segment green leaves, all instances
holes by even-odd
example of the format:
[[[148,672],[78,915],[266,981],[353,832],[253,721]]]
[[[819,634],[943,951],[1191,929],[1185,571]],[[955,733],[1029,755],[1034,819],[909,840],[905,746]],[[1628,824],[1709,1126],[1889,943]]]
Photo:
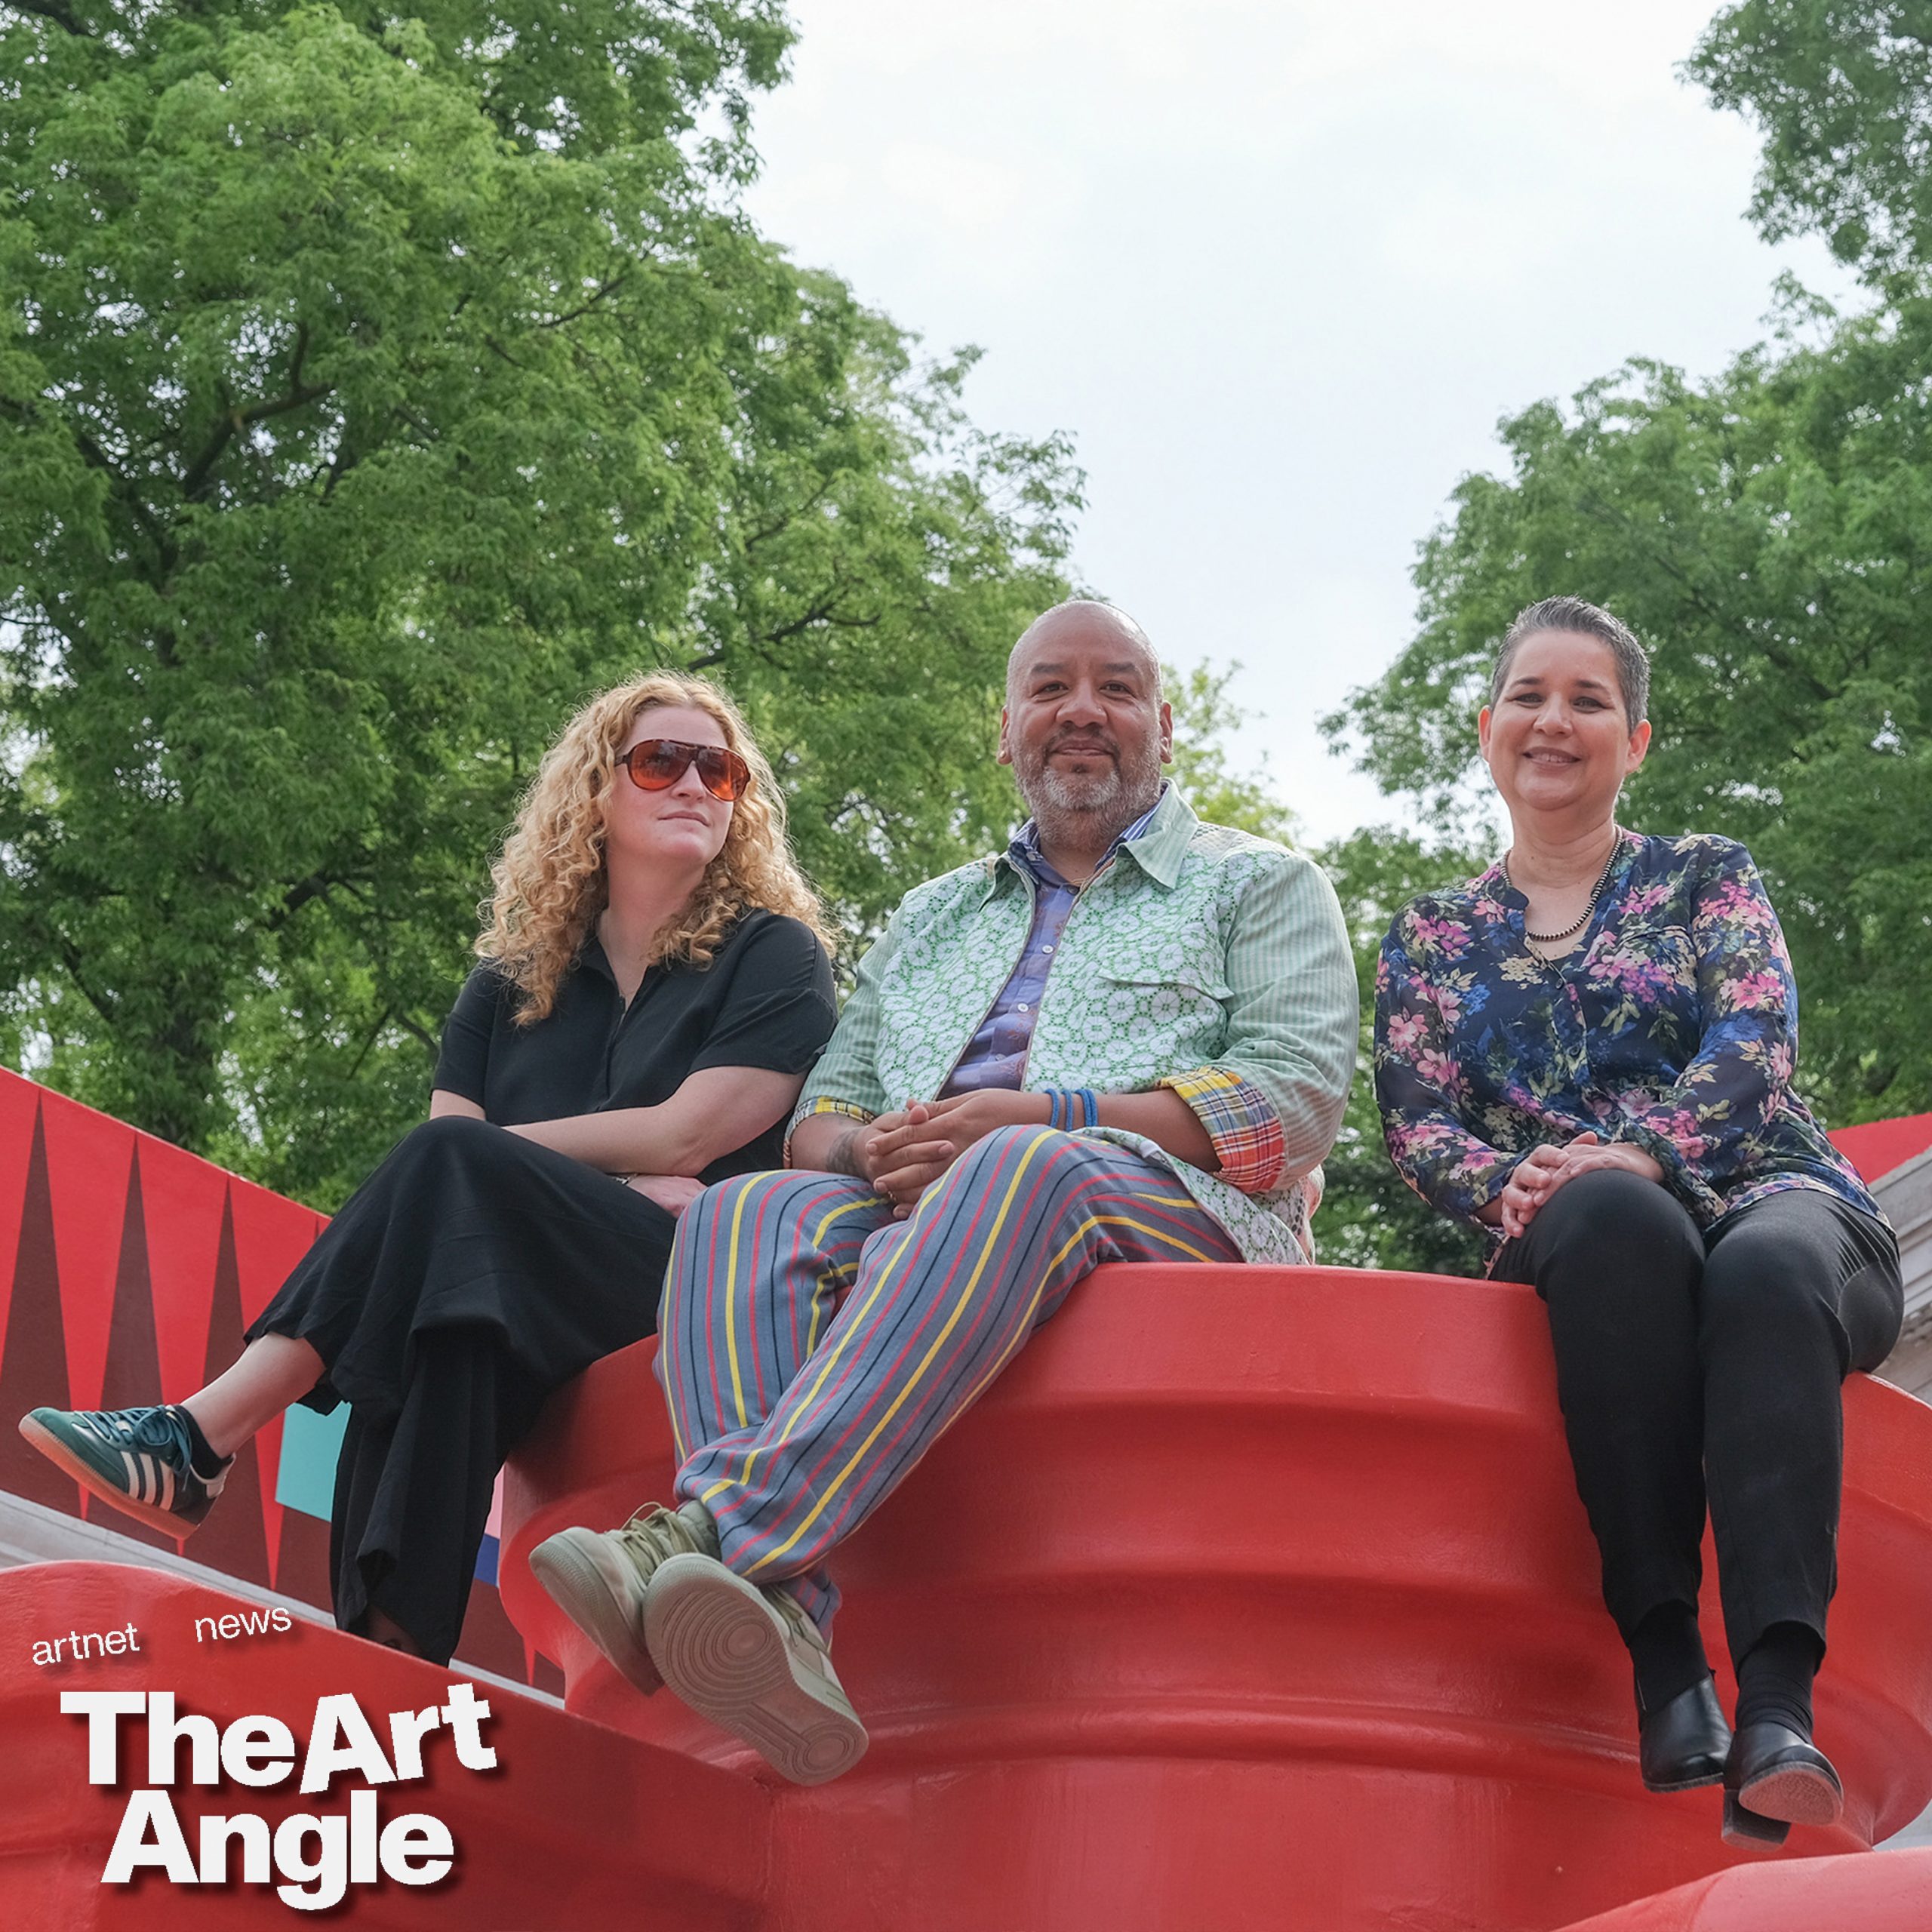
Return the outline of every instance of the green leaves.
[[[1223,743],[1226,734],[1241,721],[1242,715],[1228,695],[1228,687],[1241,666],[1235,663],[1219,671],[1198,664],[1184,675],[1166,666],[1163,681],[1174,721],[1174,780],[1199,817],[1211,823],[1229,826],[1286,844],[1295,844],[1294,814],[1278,801],[1269,788],[1268,764],[1264,755],[1253,770],[1235,769]]]
[[[1447,1219],[1412,1192],[1387,1157],[1374,1088],[1372,1053],[1375,983],[1381,942],[1398,911],[1420,892],[1471,877],[1485,868],[1489,855],[1453,844],[1419,839],[1391,826],[1364,829],[1327,847],[1317,854],[1340,898],[1355,958],[1361,1017],[1357,1071],[1337,1143],[1324,1165],[1324,1194],[1313,1225],[1319,1258],[1324,1265],[1404,1269],[1454,1275],[1473,1275],[1482,1272],[1483,1244],[1473,1231]]]
[[[403,24],[333,7],[226,5],[56,19],[0,8],[0,698],[11,779],[0,795],[0,978],[21,1051],[83,1097],[329,1204],[423,1108],[435,1031],[463,971],[489,858],[548,740],[589,692],[655,662],[709,668],[737,691],[782,762],[802,854],[855,929],[876,923],[909,877],[951,863],[1007,823],[1011,795],[987,756],[1004,651],[1028,617],[1063,592],[1057,568],[1078,483],[1061,443],[1008,444],[976,431],[958,405],[959,371],[916,369],[900,334],[830,277],[799,272],[737,215],[725,178],[743,167],[744,91],[777,78],[789,30],[768,0],[504,13],[451,4]]]
[[[1921,268],[1932,254],[1932,186],[1925,167],[1926,143],[1932,130],[1932,26],[1921,0],[1749,0],[1722,10],[1706,29],[1685,71],[1708,88],[1717,105],[1744,112],[1758,125],[1765,143],[1752,213],[1768,239],[1807,231],[1822,232],[1838,257],[1875,279]]]

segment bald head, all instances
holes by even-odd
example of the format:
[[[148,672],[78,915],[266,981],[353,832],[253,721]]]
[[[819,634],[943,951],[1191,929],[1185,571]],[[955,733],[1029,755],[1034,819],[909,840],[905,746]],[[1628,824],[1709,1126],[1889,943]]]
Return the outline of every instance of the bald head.
[[[1095,858],[1114,835],[1148,811],[1161,795],[1162,765],[1171,755],[1171,715],[1160,696],[1160,666],[1146,635],[1126,614],[1097,601],[1077,600],[1055,606],[1028,626],[1009,659],[1006,706],[1002,712],[999,757],[1011,766],[1051,862],[1072,863],[1081,851]]]
[[[1127,613],[1097,599],[1070,599],[1048,610],[1032,622],[1012,648],[1006,673],[1009,701],[1031,671],[1053,660],[1055,652],[1072,648],[1084,654],[1097,645],[1124,667],[1131,666],[1145,681],[1147,691],[1157,703],[1160,696],[1160,666],[1151,643],[1140,626]]]

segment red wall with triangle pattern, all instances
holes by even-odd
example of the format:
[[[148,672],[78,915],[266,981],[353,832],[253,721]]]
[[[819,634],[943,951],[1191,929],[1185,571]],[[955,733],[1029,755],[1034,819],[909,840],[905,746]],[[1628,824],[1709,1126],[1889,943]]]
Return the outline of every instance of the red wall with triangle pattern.
[[[27,1445],[11,1423],[34,1406],[117,1408],[182,1398],[234,1359],[245,1329],[326,1225],[326,1217],[14,1074],[0,1069],[0,1490],[104,1525],[132,1540],[184,1551],[208,1566],[326,1609],[330,1601],[328,1525],[275,1500],[283,1429],[278,1418],[240,1452],[220,1505],[186,1546],[104,1508]],[[494,1587],[475,1584],[458,1656],[500,1674],[561,1688],[561,1675],[526,1647],[505,1616]]]

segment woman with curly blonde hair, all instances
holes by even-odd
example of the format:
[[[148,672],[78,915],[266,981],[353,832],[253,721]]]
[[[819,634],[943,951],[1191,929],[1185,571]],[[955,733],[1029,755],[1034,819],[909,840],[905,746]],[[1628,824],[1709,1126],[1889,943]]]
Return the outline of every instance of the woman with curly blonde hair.
[[[780,1131],[835,1017],[819,904],[788,851],[783,795],[737,707],[706,680],[658,672],[602,694],[573,718],[544,759],[499,859],[480,956],[447,1023],[426,1123],[410,1132],[349,1200],[254,1323],[237,1362],[181,1404],[108,1413],[35,1410],[21,1432],[97,1496],[177,1537],[205,1518],[242,1443],[293,1401],[352,1410],[337,1468],[331,1540],[336,1620],[342,1627],[441,1662],[455,1650],[498,1469],[552,1391],[602,1355],[651,1334],[677,1214],[709,1182],[783,1164]]]

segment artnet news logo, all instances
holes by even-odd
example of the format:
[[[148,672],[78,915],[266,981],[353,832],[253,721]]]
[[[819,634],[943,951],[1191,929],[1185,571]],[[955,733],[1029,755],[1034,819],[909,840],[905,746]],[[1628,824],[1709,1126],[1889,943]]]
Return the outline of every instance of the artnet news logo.
[[[274,1884],[277,1897],[296,1910],[325,1910],[341,1903],[352,1885],[374,1885],[380,1877],[408,1886],[432,1886],[450,1874],[457,1850],[448,1826],[429,1814],[410,1811],[383,1820],[377,1788],[425,1778],[425,1752],[436,1733],[445,1734],[460,1766],[474,1772],[494,1770],[498,1754],[481,1739],[491,1708],[467,1683],[450,1683],[442,1704],[387,1713],[387,1749],[353,1694],[321,1697],[302,1746],[289,1725],[272,1715],[245,1715],[221,1727],[206,1715],[177,1715],[173,1691],[100,1690],[62,1693],[61,1712],[87,1721],[88,1783],[115,1786],[126,1767],[144,1761],[146,1787],[131,1791],[101,1878],[103,1884],[128,1884],[141,1871],[157,1869],[177,1884]],[[337,1780],[353,1778],[343,1808],[293,1813],[273,1826],[257,1812],[202,1815],[193,1845],[177,1811],[173,1790],[182,1783],[183,1747],[188,1783],[278,1788],[300,1771],[297,1792],[328,1799]]]

